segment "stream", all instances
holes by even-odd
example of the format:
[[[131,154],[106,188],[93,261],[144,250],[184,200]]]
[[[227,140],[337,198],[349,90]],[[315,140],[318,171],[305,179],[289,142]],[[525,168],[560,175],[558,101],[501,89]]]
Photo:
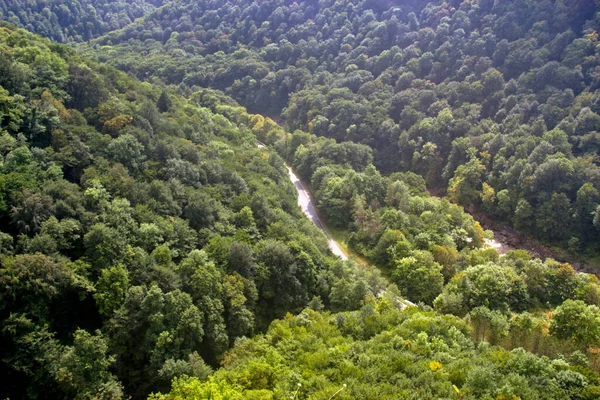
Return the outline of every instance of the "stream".
[[[287,168],[291,182],[293,183],[298,193],[298,204],[304,213],[320,230],[324,232],[328,240],[328,246],[332,253],[343,260],[348,260],[348,257],[342,249],[338,242],[330,235],[319,217],[309,192],[298,177],[287,163],[285,163],[285,167]],[[264,144],[257,142],[257,146],[260,148],[266,148]]]
[[[290,180],[294,185],[298,193],[298,204],[304,213],[320,230],[324,232],[328,240],[328,246],[332,253],[343,260],[348,260],[348,256],[342,249],[338,242],[331,236],[322,222],[314,205],[310,193],[292,169],[291,166],[285,163],[285,167],[287,168]],[[417,306],[406,298],[396,297],[396,301],[401,310],[407,306]],[[257,142],[257,146],[261,148],[267,147],[263,143]],[[383,296],[386,290],[376,293],[378,297]]]
[[[531,252],[534,256],[542,258],[552,257],[561,261],[567,261],[572,262],[576,269],[590,272],[594,271],[591,267],[585,263],[580,263],[573,259],[561,260],[561,257],[551,251],[548,247],[534,241],[525,239],[515,231],[506,227],[500,227],[488,221],[483,224],[484,228],[491,229],[494,233],[494,239],[486,239],[486,245],[493,248],[501,255],[505,255],[508,251],[523,248]],[[314,204],[310,193],[289,165],[285,163],[291,181],[294,185],[298,193],[298,204],[304,213],[319,229],[325,233],[328,241],[328,246],[332,253],[343,260],[348,260],[348,256],[342,249],[340,245],[329,233],[319,217],[317,210]],[[406,299],[405,299],[400,301],[405,305],[415,305]],[[258,148],[266,148],[264,144],[257,142]]]
[[[530,253],[533,257],[543,259],[551,258],[561,262],[565,262],[570,264],[579,272],[584,272],[593,274],[600,276],[598,265],[592,261],[578,255],[544,243],[539,240],[528,237],[509,226],[494,221],[486,215],[480,212],[469,212],[473,217],[480,222],[483,228],[490,230],[494,233],[494,239],[486,240],[486,244],[497,250],[500,255],[504,255],[511,250],[525,250]],[[473,210],[465,210],[468,212]]]
[[[342,249],[338,242],[331,236],[322,222],[319,217],[316,209],[313,204],[310,193],[306,188],[301,181],[293,171],[291,167],[286,163],[285,165],[288,170],[289,176],[298,193],[298,204],[306,216],[320,229],[324,232],[327,237],[329,248],[333,254],[344,260],[348,260],[348,257]],[[396,301],[400,308],[403,309],[407,306],[415,306],[417,305],[405,298],[396,297]],[[384,296],[385,290],[377,294],[378,297]]]
[[[324,232],[328,240],[328,245],[333,254],[339,257],[343,260],[347,260],[348,258],[337,241],[335,241],[327,231],[323,223],[322,223],[314,206],[309,192],[305,187],[289,165],[285,164],[289,174],[290,179],[295,186],[298,193],[298,204],[306,216],[320,229]]]
[[[497,251],[499,255],[505,255],[508,251],[517,249],[508,244],[497,239],[496,236],[496,231],[495,233],[494,231],[495,235],[494,239],[485,239],[485,241],[486,245],[493,248]]]
[[[344,260],[348,260],[348,256],[342,249],[338,242],[332,237],[319,217],[317,210],[311,197],[310,193],[299,178],[294,172],[290,165],[285,162],[285,167],[287,168],[290,180],[294,185],[298,193],[298,204],[304,213],[320,230],[324,232],[327,238],[329,248],[333,254]],[[495,234],[494,239],[486,239],[486,245],[495,249],[500,255],[504,255],[506,252],[520,248],[512,243],[497,229],[491,227]],[[257,142],[258,148],[267,148],[263,143]],[[535,251],[533,255],[538,255]]]

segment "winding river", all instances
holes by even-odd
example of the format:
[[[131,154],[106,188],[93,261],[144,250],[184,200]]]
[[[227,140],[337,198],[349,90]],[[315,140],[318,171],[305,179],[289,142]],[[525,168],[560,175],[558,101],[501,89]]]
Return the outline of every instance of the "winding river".
[[[339,244],[329,233],[321,220],[315,207],[310,193],[289,165],[285,162],[285,166],[288,170],[289,178],[294,185],[298,193],[298,204],[304,213],[318,228],[324,232],[328,240],[328,245],[332,253],[343,260],[348,260],[348,257]],[[561,260],[557,255],[550,252],[546,246],[538,245],[534,246],[530,245],[528,247],[516,245],[506,238],[506,229],[501,231],[497,229],[492,229],[495,234],[495,238],[486,240],[487,245],[497,250],[500,255],[504,255],[507,251],[524,248],[531,252],[534,256],[542,258],[551,257]],[[575,260],[564,260],[574,265],[576,269],[585,271],[591,268],[587,265],[581,265]],[[406,299],[399,299],[403,304],[413,306],[415,305]],[[264,144],[257,142],[258,148],[266,148]],[[586,272],[593,272],[591,270]]]
[[[289,165],[285,162],[285,166],[288,170],[289,178],[294,185],[298,193],[298,204],[304,213],[318,228],[324,232],[328,240],[328,245],[332,253],[343,260],[348,260],[348,256],[342,249],[338,242],[330,235],[325,226],[320,219],[317,211],[313,203],[310,193]],[[417,306],[406,298],[396,297],[396,301],[400,308],[402,309],[408,306]],[[260,148],[266,148],[264,144],[257,142],[257,146]],[[377,293],[377,296],[383,296],[386,290]]]
[[[348,260],[348,257],[342,249],[338,242],[334,240],[332,236],[328,232],[324,225],[320,219],[312,200],[310,193],[303,184],[287,163],[285,163],[285,166],[288,170],[290,180],[294,185],[298,193],[298,204],[304,213],[318,228],[324,232],[328,240],[328,245],[333,254],[344,260]],[[263,143],[257,142],[257,146],[261,149],[266,147]]]
[[[348,259],[347,255],[344,252],[337,241],[335,241],[327,231],[324,225],[321,221],[313,204],[310,194],[290,166],[286,164],[290,179],[297,189],[298,195],[298,204],[306,216],[320,229],[325,233],[328,239],[328,245],[332,253],[344,260]]]

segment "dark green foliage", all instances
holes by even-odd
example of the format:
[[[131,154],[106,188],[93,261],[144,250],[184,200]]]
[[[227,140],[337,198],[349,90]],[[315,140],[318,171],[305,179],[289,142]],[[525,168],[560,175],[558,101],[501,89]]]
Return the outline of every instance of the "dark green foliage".
[[[253,112],[282,116],[292,132],[298,129],[339,141],[360,143],[373,148],[372,161],[382,172],[411,171],[422,175],[429,186],[447,192],[451,200],[465,206],[481,207],[492,216],[541,239],[575,250],[594,252],[598,234],[590,212],[578,213],[573,207],[584,184],[600,187],[598,166],[592,161],[598,152],[600,65],[597,46],[599,25],[596,2],[552,0],[537,2],[422,1],[396,4],[366,0],[289,3],[281,0],[256,1],[244,0],[233,5],[229,2],[182,2],[168,6],[121,30],[106,35],[87,48],[98,58],[143,79],[151,77],[188,88],[209,86],[226,92]],[[343,228],[350,222],[344,212],[348,199],[328,200],[324,209],[331,224]],[[358,171],[371,161],[343,142],[334,154],[319,155],[333,160],[341,154]],[[297,170],[306,177],[320,166],[319,161],[301,154]],[[299,137],[285,144],[285,156],[290,160],[307,140]],[[261,140],[268,142],[270,127],[264,127]],[[567,246],[572,237],[578,240],[577,245]]]
[[[172,101],[169,96],[169,94],[165,91],[163,91],[158,99],[157,103],[157,107],[160,112],[166,112],[170,110],[173,105]]]
[[[359,308],[365,299],[387,286],[378,271],[360,272],[357,264],[340,265],[328,251],[325,236],[302,215],[282,159],[256,146],[251,115],[234,102],[221,103],[221,95],[206,91],[190,96],[216,99],[213,112],[184,97],[136,81],[111,68],[85,60],[66,47],[57,46],[24,31],[0,26],[0,46],[14,68],[5,69],[3,79],[10,91],[0,88],[0,219],[4,231],[0,235],[0,331],[2,335],[0,376],[9,383],[2,393],[9,397],[68,398],[141,398],[156,390],[168,390],[172,379],[189,373],[205,378],[219,361],[235,341],[265,329],[273,319],[300,310],[314,297],[343,310]],[[326,157],[364,169],[371,159],[368,147],[350,144],[330,149]],[[342,280],[355,287],[351,301],[340,301]],[[18,84],[21,75],[15,66],[32,74],[25,84]]]

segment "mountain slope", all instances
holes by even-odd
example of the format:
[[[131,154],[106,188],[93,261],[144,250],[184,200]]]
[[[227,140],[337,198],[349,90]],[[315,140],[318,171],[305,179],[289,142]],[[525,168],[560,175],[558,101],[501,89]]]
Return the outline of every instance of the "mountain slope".
[[[507,351],[498,347],[483,345],[478,346],[469,339],[468,329],[462,321],[449,317],[443,317],[411,309],[401,312],[391,309],[386,301],[373,302],[356,312],[339,314],[320,313],[307,309],[297,316],[273,323],[266,334],[239,344],[225,359],[225,365],[206,382],[186,377],[175,380],[171,392],[166,395],[155,395],[150,398],[166,400],[201,398],[222,399],[278,399],[283,398],[306,399],[432,399],[436,398],[453,399],[596,399],[600,393],[599,379],[586,367],[569,365],[564,361],[535,356],[521,349]]]
[[[168,388],[172,376],[210,370],[204,362],[214,365],[238,338],[263,330],[271,320],[302,309],[312,298],[338,310],[359,308],[363,296],[381,292],[388,285],[375,270],[365,270],[350,262],[342,263],[329,252],[326,237],[303,216],[296,203],[296,194],[280,156],[258,149],[249,124],[251,116],[233,102],[221,103],[219,94],[207,90],[186,98],[134,80],[109,67],[96,64],[77,55],[71,48],[53,43],[5,24],[0,27],[1,72],[0,89],[0,309],[3,397],[86,398],[98,395],[114,399],[125,393],[139,399],[151,391]],[[353,289],[351,294],[331,291],[340,280]],[[198,103],[210,103],[215,112]]]
[[[397,397],[528,398],[598,398],[600,333],[600,287],[598,279],[553,260],[539,260],[520,250],[501,257],[483,244],[488,233],[455,203],[428,195],[426,185],[446,186],[451,201],[478,207],[575,250],[594,247],[599,173],[594,156],[596,121],[594,8],[590,2],[440,2],[410,1],[395,9],[391,3],[371,1],[242,2],[174,2],[154,11],[148,17],[91,44],[87,51],[147,80],[143,83],[105,64],[90,61],[73,50],[5,24],[0,25],[0,336],[2,398],[142,398],[153,392],[172,398],[219,396],[226,398],[332,397]],[[301,214],[283,162],[284,157],[311,188],[320,211],[356,251],[375,263],[381,270],[338,260],[327,249],[326,238]],[[251,114],[224,93],[197,85],[216,86],[264,113],[284,111],[289,127],[306,129],[289,133],[268,117]],[[420,302],[418,307],[401,310],[400,295]],[[270,148],[258,149],[257,137]]]
[[[144,79],[157,79],[185,87],[206,86],[221,89],[252,111],[270,115],[282,113],[290,130],[300,129],[341,141],[352,140],[374,148],[374,162],[382,172],[411,171],[424,175],[429,187],[446,190],[451,200],[462,205],[476,207],[526,233],[578,253],[585,250],[594,255],[598,237],[599,171],[595,158],[598,154],[598,85],[597,6],[591,1],[494,2],[490,1],[413,1],[395,5],[373,1],[299,2],[291,4],[278,0],[255,2],[249,0],[238,2],[175,2],[136,23],[97,40],[90,51],[100,59]]]
[[[137,19],[149,13],[162,5],[163,0],[131,0],[127,1],[105,0],[66,1],[60,0],[42,1],[2,0],[0,4],[0,20],[4,20],[58,42],[76,42],[85,41],[125,26]]]

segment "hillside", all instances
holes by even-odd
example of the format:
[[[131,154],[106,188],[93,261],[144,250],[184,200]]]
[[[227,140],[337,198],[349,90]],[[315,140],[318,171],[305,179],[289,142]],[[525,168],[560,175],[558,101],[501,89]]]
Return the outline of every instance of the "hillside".
[[[599,170],[595,158],[598,153],[598,70],[600,66],[597,42],[598,19],[593,1],[406,1],[396,5],[373,1],[308,1],[289,4],[280,0],[255,2],[246,0],[238,2],[176,2],[158,10],[140,21],[93,42],[88,53],[144,80],[158,80],[183,87],[212,87],[225,91],[252,112],[283,116],[290,131],[300,129],[322,136],[369,145],[374,151],[374,164],[384,173],[411,171],[424,175],[429,188],[444,190],[453,202],[481,209],[497,220],[507,222],[527,234],[578,253],[596,254],[598,236]]]
[[[313,298],[336,310],[356,309],[365,295],[378,293],[388,285],[375,271],[364,270],[351,262],[342,263],[329,252],[325,236],[304,217],[296,205],[295,192],[281,158],[256,147],[256,139],[248,126],[251,116],[234,103],[220,103],[218,95],[206,90],[188,99],[136,81],[111,68],[86,61],[70,49],[5,25],[0,27],[0,50],[2,54],[0,101],[0,262],[0,304],[3,398],[87,398],[95,394],[114,399],[126,393],[138,399],[151,391],[168,387],[171,377],[194,371],[209,371],[203,360],[214,366],[236,339],[263,330],[273,319],[302,309]],[[341,281],[355,289],[352,295],[332,290]],[[197,97],[213,104],[220,114],[198,104]]]
[[[11,23],[61,43],[85,41],[128,25],[138,18],[146,15],[163,4],[163,0],[130,0],[126,1],[114,0],[89,0],[75,1],[53,0],[0,0],[0,19]]]
[[[53,41],[0,21],[0,379],[0,398],[23,399],[370,399],[596,399],[600,397],[600,279],[552,259],[539,259],[520,249],[502,255],[485,244],[491,236],[465,209],[476,211],[532,237],[590,259],[600,254],[600,172],[596,139],[600,132],[598,28],[600,3],[588,1],[383,1],[363,0],[279,1],[37,1],[0,3],[0,18],[50,37]],[[358,258],[343,261],[330,252],[327,238],[301,211],[285,162],[303,182],[328,230]]]
[[[572,366],[564,360],[551,360],[546,357],[536,357],[522,349],[507,351],[497,347],[476,344],[470,339],[467,326],[457,318],[436,315],[411,309],[403,312],[391,309],[388,301],[370,302],[359,311],[341,314],[318,313],[308,308],[297,316],[273,323],[266,334],[241,343],[226,357],[224,367],[215,373],[206,383],[192,377],[183,377],[174,381],[170,394],[152,396],[151,400],[208,399],[222,400],[263,399],[380,399],[384,400],[407,399],[596,399],[600,396],[599,378],[586,367],[571,358]]]

